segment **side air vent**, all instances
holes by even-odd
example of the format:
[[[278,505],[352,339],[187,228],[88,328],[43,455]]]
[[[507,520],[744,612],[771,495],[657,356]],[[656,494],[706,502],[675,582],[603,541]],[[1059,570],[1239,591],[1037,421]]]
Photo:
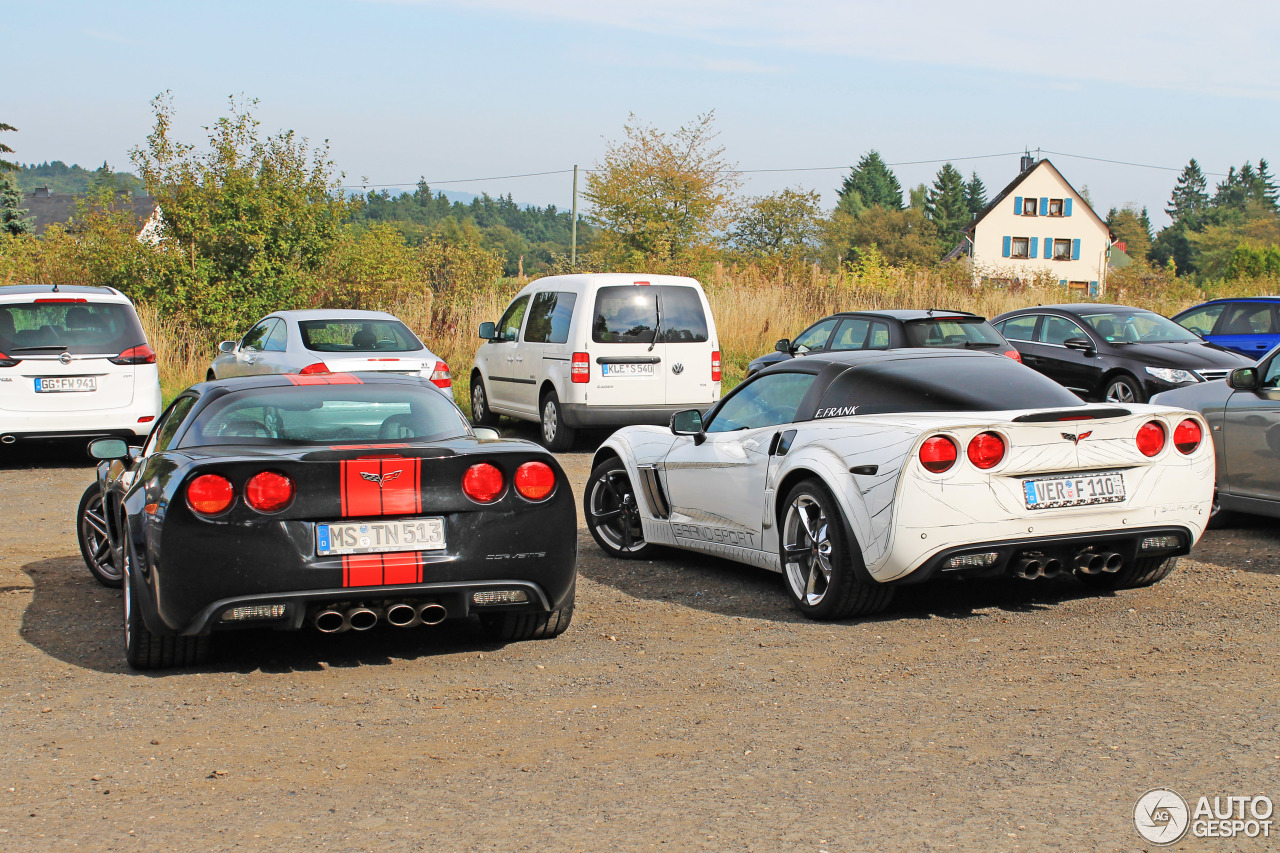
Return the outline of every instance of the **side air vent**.
[[[646,501],[656,516],[662,519],[670,518],[670,507],[662,485],[656,465],[639,465],[638,471]]]

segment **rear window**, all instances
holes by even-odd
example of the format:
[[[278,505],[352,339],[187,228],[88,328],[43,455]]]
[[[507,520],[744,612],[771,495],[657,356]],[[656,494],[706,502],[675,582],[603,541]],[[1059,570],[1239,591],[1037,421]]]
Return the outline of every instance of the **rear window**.
[[[456,407],[434,389],[410,385],[372,384],[273,387],[234,392],[216,400],[200,413],[179,444],[183,447],[241,444],[289,445],[381,443],[390,440],[432,440],[470,434],[470,429]]]
[[[709,340],[707,321],[697,289],[685,286],[623,286],[601,287],[597,293],[591,340],[597,343],[654,343],[656,331],[658,343],[700,343]]]
[[[846,371],[830,385],[818,407],[819,416],[825,411],[835,414],[858,415],[909,412],[993,411],[1077,406],[1083,403],[1079,397],[1047,377],[1004,356],[978,357],[911,358],[858,366]]]
[[[56,297],[23,304],[0,305],[0,352],[33,354],[44,351],[55,353],[66,351],[74,355],[117,355],[126,349],[146,343],[145,335],[133,308],[128,304],[92,302],[81,300],[61,301]]]
[[[907,322],[905,328],[909,347],[991,348],[1004,346],[1005,342],[1000,336],[984,319],[939,318]]]
[[[407,352],[423,350],[424,346],[404,324],[396,320],[380,319],[371,320],[354,318],[325,320],[299,321],[298,325],[304,347],[315,352],[335,353],[354,352]]]

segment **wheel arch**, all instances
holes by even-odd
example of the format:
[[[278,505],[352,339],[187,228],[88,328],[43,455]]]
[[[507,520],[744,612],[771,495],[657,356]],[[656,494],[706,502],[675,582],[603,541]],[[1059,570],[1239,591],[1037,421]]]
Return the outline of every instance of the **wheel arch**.
[[[875,539],[869,513],[851,474],[840,457],[830,450],[811,446],[803,450],[788,462],[780,477],[774,495],[773,520],[777,534],[777,543],[780,548],[786,505],[786,497],[797,484],[808,479],[816,479],[835,500],[847,541],[857,548],[861,559],[854,561],[854,573],[860,582],[878,583],[867,568],[867,545]]]
[[[1108,384],[1118,377],[1122,376],[1131,379],[1143,397],[1147,397],[1146,390],[1142,381],[1133,371],[1123,367],[1113,367],[1104,374],[1099,382],[1095,392],[1101,403],[1106,401],[1106,391]]]

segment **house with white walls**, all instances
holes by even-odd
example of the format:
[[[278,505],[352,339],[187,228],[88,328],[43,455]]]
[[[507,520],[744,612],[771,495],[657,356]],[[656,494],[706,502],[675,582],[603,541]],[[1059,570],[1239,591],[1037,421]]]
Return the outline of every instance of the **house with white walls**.
[[[1029,282],[1036,279],[1058,280],[1065,289],[1099,297],[1105,290],[1109,254],[1115,237],[1105,222],[1048,159],[1022,158],[1022,171],[975,218],[967,230],[965,242],[952,255],[969,254],[976,282]]]

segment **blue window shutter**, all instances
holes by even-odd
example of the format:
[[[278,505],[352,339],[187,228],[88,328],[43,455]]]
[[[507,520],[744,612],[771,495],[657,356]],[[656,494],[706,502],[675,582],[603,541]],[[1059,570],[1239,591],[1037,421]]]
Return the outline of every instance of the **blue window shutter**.
[[[1040,199],[1039,214],[1042,216],[1048,216],[1048,201],[1049,201],[1047,197],[1041,197]]]
[[[1066,281],[1068,280],[1060,280],[1060,284],[1061,286],[1066,287],[1068,282]]]
[[[1038,258],[1038,246],[1039,238],[1035,237],[1031,237],[1029,241],[1029,258],[1034,259]]]
[[[1080,260],[1080,239],[1074,239],[1072,242],[1072,260]]]
[[[1022,204],[1023,206],[1023,201],[1022,197],[1015,197],[1014,201],[1015,211],[1015,215],[1020,215],[1023,213]]]
[[[1073,200],[1069,197],[1064,199],[1063,214],[1065,216],[1072,216],[1072,204]]]
[[[1003,236],[1003,249],[1002,253],[1004,258],[1011,258],[1011,236]]]
[[[1098,281],[1090,281],[1090,295],[1095,296],[1099,295]]]

